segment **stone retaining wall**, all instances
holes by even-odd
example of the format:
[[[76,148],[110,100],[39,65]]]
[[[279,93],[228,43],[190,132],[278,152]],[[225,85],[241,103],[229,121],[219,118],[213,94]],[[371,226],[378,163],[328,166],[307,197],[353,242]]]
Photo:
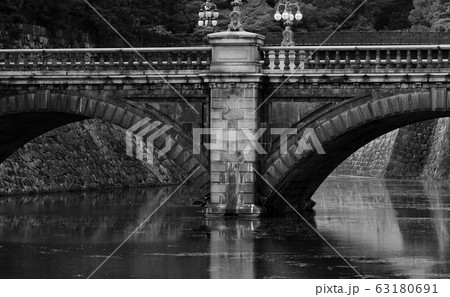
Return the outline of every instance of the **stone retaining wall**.
[[[446,136],[450,133],[448,127],[450,122],[442,119],[422,122],[407,126],[401,128],[384,135],[368,144],[356,152],[340,165],[334,172],[334,174],[389,178],[396,179],[431,179],[448,177],[449,175],[444,172],[442,166],[446,166],[444,160],[448,157],[443,151],[450,149]],[[450,165],[450,158],[447,163]]]
[[[423,169],[426,164],[428,155],[432,146],[436,121],[432,120],[418,123],[399,129],[390,159],[384,177],[390,178],[409,179],[421,179]]]
[[[184,177],[181,169],[172,161],[164,157],[155,159],[153,165],[137,160],[126,155],[125,131],[118,127],[96,120],[88,120],[83,122],[70,124],[54,130],[33,140],[17,151],[0,165],[0,194],[12,194],[97,189],[163,185],[180,183]]]
[[[450,179],[450,118],[442,118],[437,121],[430,151],[427,157],[422,173],[421,177],[427,179],[442,181]]]
[[[395,130],[382,136],[363,147],[353,154],[336,169],[332,174],[378,177],[383,177],[390,159],[395,141],[399,130]]]

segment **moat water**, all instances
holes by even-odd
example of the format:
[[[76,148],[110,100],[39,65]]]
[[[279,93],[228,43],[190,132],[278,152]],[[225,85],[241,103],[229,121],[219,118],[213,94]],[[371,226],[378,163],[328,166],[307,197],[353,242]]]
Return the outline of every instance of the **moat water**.
[[[299,218],[265,219],[258,221],[216,220],[205,219],[199,208],[190,205],[197,195],[188,189],[183,189],[155,214],[150,221],[95,273],[94,278],[358,278],[355,272],[347,266],[343,260]],[[387,181],[372,179],[333,177],[327,180],[313,198],[317,203],[315,217],[309,218],[319,231],[365,278],[450,278],[450,187],[442,183]],[[0,278],[85,278],[176,188],[149,188],[102,192],[57,194],[21,197],[0,197]]]

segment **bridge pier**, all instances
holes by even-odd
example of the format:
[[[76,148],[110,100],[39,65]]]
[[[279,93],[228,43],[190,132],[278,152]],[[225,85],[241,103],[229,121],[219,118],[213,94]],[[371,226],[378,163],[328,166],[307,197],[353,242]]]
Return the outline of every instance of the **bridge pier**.
[[[211,91],[210,118],[211,137],[210,158],[211,182],[211,199],[206,211],[206,216],[216,216],[233,215],[257,217],[262,213],[262,209],[256,205],[256,177],[253,168],[257,165],[258,153],[255,147],[257,139],[253,140],[251,136],[256,134],[259,128],[258,112],[254,112],[258,103],[260,77],[261,79],[258,46],[263,44],[264,36],[247,32],[221,32],[208,35],[213,49],[210,74],[204,76],[205,82],[209,83]]]

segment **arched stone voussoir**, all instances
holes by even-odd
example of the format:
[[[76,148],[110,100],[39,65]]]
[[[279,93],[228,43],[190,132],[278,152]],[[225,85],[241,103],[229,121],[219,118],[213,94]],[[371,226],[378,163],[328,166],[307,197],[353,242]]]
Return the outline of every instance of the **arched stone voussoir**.
[[[210,181],[205,178],[204,173],[208,172],[208,160],[201,154],[193,155],[193,143],[191,135],[187,132],[177,123],[154,109],[123,100],[103,98],[99,99],[80,95],[45,91],[36,93],[20,94],[8,97],[0,98],[0,132],[2,136],[0,140],[0,163],[15,151],[34,138],[58,127],[71,123],[91,118],[95,118],[113,124],[126,130],[143,121],[154,125],[158,129],[166,125],[172,127],[164,135],[156,138],[156,148],[160,149],[163,145],[163,141],[166,136],[174,142],[174,146],[182,149],[172,159],[178,164],[180,168],[184,169],[187,177],[195,167],[199,169],[192,178],[192,182],[197,185],[196,179],[203,184]],[[166,157],[170,158],[174,154],[168,153]]]
[[[353,153],[366,144],[384,134],[403,126],[431,119],[450,116],[450,104],[447,89],[435,89],[430,92],[419,92],[402,94],[384,98],[362,98],[349,100],[331,108],[306,122],[295,126],[298,130],[298,134],[291,137],[293,139],[302,139],[308,129],[313,131],[325,154],[320,154],[310,138],[307,143],[314,149],[304,151],[300,154],[293,155],[294,149],[289,149],[288,155],[282,155],[280,142],[274,143],[272,150],[263,161],[262,176],[259,188],[264,190],[259,192],[264,207],[270,212],[280,212],[289,211],[290,207],[278,196],[277,191],[292,205],[301,210],[309,209],[315,204],[311,202],[311,197],[326,178],[335,168]],[[270,186],[262,185],[270,182]]]

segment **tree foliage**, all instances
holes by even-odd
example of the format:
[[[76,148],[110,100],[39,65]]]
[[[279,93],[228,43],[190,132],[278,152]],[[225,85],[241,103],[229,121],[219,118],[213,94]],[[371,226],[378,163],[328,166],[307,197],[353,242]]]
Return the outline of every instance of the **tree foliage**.
[[[303,0],[298,2],[304,17],[303,21],[294,26],[294,30],[301,31],[352,30],[409,30],[412,24],[413,29],[450,30],[450,0],[369,0],[359,10],[354,11],[364,0]],[[166,36],[170,34],[185,33],[193,33],[200,36],[212,31],[197,27],[197,13],[204,0],[89,0],[99,13],[129,41],[135,45],[144,45],[156,35]],[[50,30],[60,30],[74,32],[80,31],[90,33],[98,46],[123,46],[124,44],[108,24],[82,1],[78,0],[1,0],[0,5],[0,20],[4,23],[26,23],[44,26]],[[243,7],[243,17],[246,30],[264,34],[270,31],[282,31],[282,24],[277,22],[273,18],[278,0],[246,0]],[[214,0],[220,11],[218,30],[226,30],[229,21],[230,0]]]
[[[422,30],[427,29],[435,31],[450,31],[450,0],[413,0],[414,8],[411,12],[409,18],[411,22],[413,30]]]

